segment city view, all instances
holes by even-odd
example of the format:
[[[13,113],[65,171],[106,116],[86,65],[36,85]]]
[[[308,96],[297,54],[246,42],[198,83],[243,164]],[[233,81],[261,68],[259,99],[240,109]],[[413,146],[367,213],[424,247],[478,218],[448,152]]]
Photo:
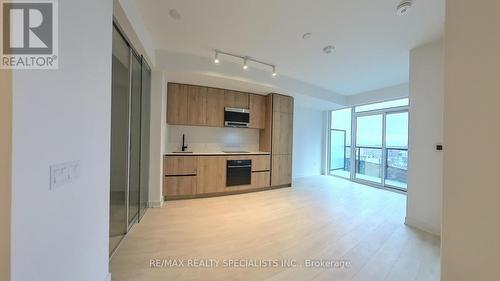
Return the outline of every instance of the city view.
[[[334,111],[331,116],[330,147],[330,174],[350,179],[352,171],[355,180],[365,181],[405,190],[407,186],[408,166],[408,112],[404,111],[384,113],[356,115],[352,113],[352,108]],[[355,150],[351,152],[351,135],[355,133]],[[353,114],[356,119],[354,131],[351,127]],[[351,153],[355,156],[354,167],[351,167]],[[356,107],[356,112],[361,111]],[[374,110],[373,106],[369,110]]]

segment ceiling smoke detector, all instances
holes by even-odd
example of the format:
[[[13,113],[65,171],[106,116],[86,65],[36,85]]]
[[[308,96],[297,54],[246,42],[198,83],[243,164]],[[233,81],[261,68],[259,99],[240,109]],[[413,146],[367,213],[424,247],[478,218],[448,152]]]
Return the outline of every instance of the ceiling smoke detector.
[[[328,54],[332,53],[335,48],[333,45],[329,45],[323,48],[323,52],[326,54]]]
[[[412,1],[410,0],[403,0],[397,7],[397,15],[400,16],[404,16],[408,14],[410,9],[412,6]]]
[[[180,20],[181,18],[181,16],[179,12],[177,11],[179,10],[174,9],[170,9],[169,12],[170,17],[175,20]]]

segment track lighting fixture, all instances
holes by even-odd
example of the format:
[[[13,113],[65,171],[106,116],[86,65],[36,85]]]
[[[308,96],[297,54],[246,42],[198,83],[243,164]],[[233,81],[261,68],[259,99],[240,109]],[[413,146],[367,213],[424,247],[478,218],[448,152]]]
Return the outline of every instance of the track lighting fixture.
[[[243,56],[226,52],[218,50],[215,50],[214,61],[215,65],[220,63],[219,56],[220,54],[236,58],[242,59],[243,61],[243,69],[246,70],[248,69],[248,61],[252,61],[252,62],[260,64],[265,65],[272,68],[272,77],[277,76],[276,70],[276,66],[273,64],[268,63],[252,58],[248,56]]]
[[[218,53],[216,50],[214,58],[214,62],[215,64],[219,64],[220,60],[219,62]]]
[[[246,69],[244,70],[248,69],[247,59],[248,60],[247,58],[244,58],[243,69]]]

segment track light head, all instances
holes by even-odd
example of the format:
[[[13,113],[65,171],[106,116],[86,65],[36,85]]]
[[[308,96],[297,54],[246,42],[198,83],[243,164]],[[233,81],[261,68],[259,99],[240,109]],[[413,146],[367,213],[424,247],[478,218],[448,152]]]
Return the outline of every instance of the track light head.
[[[243,70],[244,68],[245,70],[248,69],[247,58],[244,58]]]
[[[216,50],[214,58],[214,62],[215,64],[219,64],[220,62],[219,58],[218,57],[218,53]]]
[[[273,77],[277,76],[276,69],[275,65],[274,67],[273,65],[273,70],[272,75]]]

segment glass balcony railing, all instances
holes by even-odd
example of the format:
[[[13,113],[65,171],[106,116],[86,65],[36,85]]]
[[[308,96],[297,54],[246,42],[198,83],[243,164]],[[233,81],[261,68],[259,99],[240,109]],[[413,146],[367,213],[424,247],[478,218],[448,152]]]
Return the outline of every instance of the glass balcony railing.
[[[407,186],[408,168],[408,148],[385,148],[386,161],[385,165],[382,164],[383,160],[383,150],[381,147],[357,146],[355,151],[356,155],[355,162],[355,178],[363,180],[383,184],[382,177],[385,175],[384,183],[388,186],[406,190]],[[345,146],[345,156],[343,166],[339,166],[335,169],[331,169],[330,172],[333,175],[340,176],[346,178],[350,178],[351,164],[351,146]],[[383,171],[385,167],[385,173]]]

